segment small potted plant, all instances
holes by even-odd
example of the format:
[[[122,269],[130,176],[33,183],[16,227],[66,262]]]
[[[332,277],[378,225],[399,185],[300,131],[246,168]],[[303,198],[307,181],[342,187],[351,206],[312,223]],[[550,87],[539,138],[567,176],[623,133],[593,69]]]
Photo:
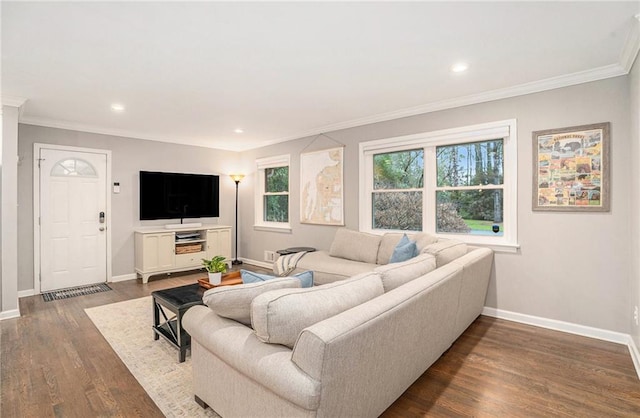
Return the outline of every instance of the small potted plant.
[[[227,267],[226,260],[224,256],[214,256],[211,260],[202,259],[202,263],[208,272],[209,280],[210,284],[216,285],[221,283],[221,279],[222,273],[226,273]]]

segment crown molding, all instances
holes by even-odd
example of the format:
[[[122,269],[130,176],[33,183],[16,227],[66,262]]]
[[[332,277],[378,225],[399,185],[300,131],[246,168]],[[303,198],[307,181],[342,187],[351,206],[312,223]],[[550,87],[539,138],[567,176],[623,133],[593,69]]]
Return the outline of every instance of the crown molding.
[[[270,145],[291,140],[298,139],[329,132],[397,119],[428,113],[508,98],[541,92],[605,79],[625,75],[629,72],[618,63],[606,66],[550,78],[506,88],[450,99],[433,102],[418,106],[380,114],[324,126],[297,134],[265,142],[264,145]]]
[[[627,37],[626,41],[619,59],[620,65],[629,73],[640,50],[640,14],[636,14],[632,27]]]
[[[232,151],[239,151],[239,149],[226,146],[218,146],[218,144],[209,145],[200,143],[196,141],[192,141],[183,139],[178,139],[171,137],[160,137],[143,134],[136,132],[125,130],[104,128],[92,125],[87,125],[66,121],[62,121],[45,118],[41,118],[28,116],[22,116],[18,122],[22,124],[39,126],[60,129],[70,130],[97,134],[152,141],[170,143],[180,145],[185,145],[223,150]]]
[[[2,105],[5,106],[9,106],[21,108],[28,99],[14,96],[9,96],[3,95],[1,98]]]

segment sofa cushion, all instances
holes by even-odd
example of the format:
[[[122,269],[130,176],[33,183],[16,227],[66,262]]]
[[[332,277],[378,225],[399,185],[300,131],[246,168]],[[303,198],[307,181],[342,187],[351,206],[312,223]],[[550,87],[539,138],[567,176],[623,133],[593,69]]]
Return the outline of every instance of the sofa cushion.
[[[203,302],[219,316],[235,320],[246,325],[251,325],[251,302],[257,296],[267,291],[279,289],[297,288],[301,288],[301,282],[298,278],[290,277],[283,277],[267,281],[231,286],[222,286],[207,290],[203,295]]]
[[[305,328],[376,297],[384,293],[380,277],[377,273],[369,272],[354,277],[350,279],[305,289],[285,289],[271,291],[256,297],[253,301],[251,308],[252,325],[258,338],[265,342],[293,347],[300,332]]]
[[[417,250],[416,243],[408,238],[405,233],[395,248],[393,253],[388,263],[397,263],[405,261],[410,259],[417,255]]]
[[[404,234],[402,233],[385,233],[381,239],[376,264],[383,265],[389,263],[389,262],[396,246]],[[417,249],[417,253],[420,253],[426,246],[437,242],[438,238],[427,233],[421,232],[408,235],[409,239],[416,242]]]
[[[376,263],[381,236],[341,228],[337,230],[328,254],[334,257],[338,257],[351,260],[374,264]]]
[[[435,243],[425,246],[421,253],[427,253],[436,257],[436,267],[438,268],[461,256],[465,255],[468,251],[466,243],[452,239],[442,239]]]
[[[385,293],[432,271],[436,269],[436,258],[430,254],[424,253],[403,262],[397,263],[390,263],[386,265],[377,267],[374,271],[380,275]]]
[[[424,232],[420,232],[411,236],[411,239],[415,240],[416,242],[418,253],[422,252],[423,249],[427,246],[438,242],[438,238],[435,236]]]
[[[331,257],[327,251],[322,250],[308,253],[298,262],[297,267],[294,271],[296,273],[311,269],[314,273],[314,285],[320,285],[350,278],[359,274],[373,271],[378,265],[349,260],[337,257]]]
[[[405,234],[399,233],[386,233],[382,236],[377,256],[376,264],[383,265],[388,263],[396,247]]]
[[[250,271],[242,269],[241,272],[241,276],[243,283],[251,283],[262,282],[273,279],[279,277],[277,276],[257,273]],[[288,276],[298,278],[301,282],[301,287],[303,288],[312,287],[314,282],[314,276],[313,271],[304,271]]]

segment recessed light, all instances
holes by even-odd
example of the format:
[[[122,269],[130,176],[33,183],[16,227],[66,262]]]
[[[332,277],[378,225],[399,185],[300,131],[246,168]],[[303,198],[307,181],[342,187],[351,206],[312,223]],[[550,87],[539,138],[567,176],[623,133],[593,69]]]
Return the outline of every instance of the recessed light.
[[[468,69],[469,65],[466,63],[460,62],[462,63],[457,63],[452,66],[451,69],[452,72],[458,73],[466,71]]]
[[[240,134],[244,133],[243,129],[237,128],[239,129],[235,129],[234,132],[238,134]]]
[[[112,111],[117,112],[123,112],[125,109],[124,105],[117,103],[115,103],[111,105],[111,107]]]

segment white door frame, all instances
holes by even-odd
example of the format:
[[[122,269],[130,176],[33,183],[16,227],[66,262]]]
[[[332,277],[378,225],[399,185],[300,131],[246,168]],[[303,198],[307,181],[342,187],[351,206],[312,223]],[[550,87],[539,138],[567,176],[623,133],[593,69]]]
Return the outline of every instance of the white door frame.
[[[40,178],[39,161],[41,149],[62,150],[77,152],[87,152],[99,154],[104,154],[106,157],[106,222],[106,281],[110,282],[112,278],[111,234],[111,220],[112,216],[111,207],[111,151],[109,150],[69,146],[53,144],[34,143],[33,162],[33,209],[34,255],[34,290],[36,294],[41,294],[41,268],[40,245],[41,240],[40,233]]]

